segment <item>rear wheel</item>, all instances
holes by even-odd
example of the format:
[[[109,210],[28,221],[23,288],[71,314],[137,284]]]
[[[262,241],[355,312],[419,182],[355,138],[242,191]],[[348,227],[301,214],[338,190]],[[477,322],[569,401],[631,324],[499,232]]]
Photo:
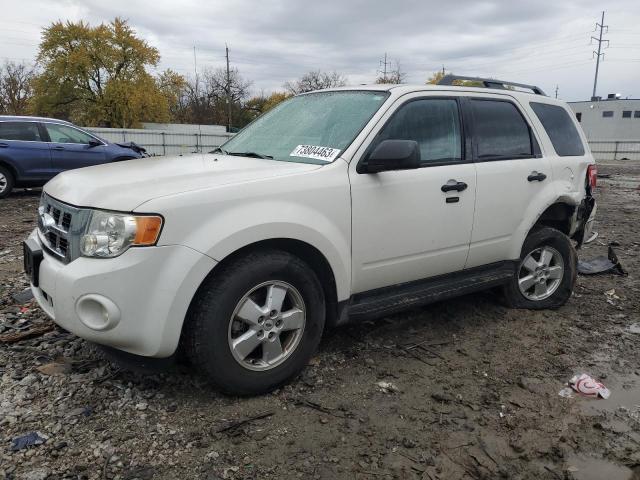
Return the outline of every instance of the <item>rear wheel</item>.
[[[12,173],[5,167],[0,166],[0,198],[4,198],[8,196],[11,192],[13,188],[15,180]]]
[[[565,304],[570,297],[576,280],[577,270],[577,254],[569,238],[561,232],[552,228],[541,228],[529,234],[524,243],[520,260],[514,278],[504,288],[504,294],[506,302],[510,307],[534,309],[557,308]]]
[[[270,250],[250,254],[224,266],[205,281],[195,297],[186,322],[183,339],[187,354],[192,363],[203,371],[214,384],[228,393],[246,395],[265,393],[283,384],[302,370],[318,346],[325,321],[325,310],[323,290],[314,272],[300,259],[282,251]]]

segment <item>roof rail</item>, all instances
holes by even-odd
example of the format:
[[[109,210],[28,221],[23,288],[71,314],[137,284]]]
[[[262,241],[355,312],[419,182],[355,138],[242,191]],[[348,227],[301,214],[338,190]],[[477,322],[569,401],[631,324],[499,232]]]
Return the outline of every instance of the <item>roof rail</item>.
[[[508,86],[523,88],[531,90],[533,93],[546,96],[545,92],[537,86],[517,83],[513,82],[494,79],[489,79],[477,77],[459,76],[460,75],[447,74],[438,83],[438,85],[449,85],[453,86],[453,82],[457,80],[480,82],[486,88],[503,89],[507,89]]]

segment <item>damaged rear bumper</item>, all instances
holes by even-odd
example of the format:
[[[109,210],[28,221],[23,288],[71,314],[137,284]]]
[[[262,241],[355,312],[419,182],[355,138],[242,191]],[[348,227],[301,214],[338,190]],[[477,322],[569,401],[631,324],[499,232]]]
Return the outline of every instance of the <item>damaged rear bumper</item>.
[[[597,203],[594,197],[588,195],[581,203],[575,214],[574,227],[575,233],[571,236],[577,243],[577,248],[580,248],[586,241],[592,237],[595,217],[597,210]]]

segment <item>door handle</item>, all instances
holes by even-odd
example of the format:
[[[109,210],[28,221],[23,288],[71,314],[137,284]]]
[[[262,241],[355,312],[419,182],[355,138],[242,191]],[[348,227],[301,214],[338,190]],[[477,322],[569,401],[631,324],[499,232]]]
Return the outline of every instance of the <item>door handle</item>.
[[[8,144],[4,143],[0,143],[0,148],[8,148],[9,146]]]
[[[460,192],[466,189],[469,186],[464,182],[458,182],[455,180],[450,180],[447,184],[443,185],[442,184],[441,191],[443,192],[456,191]]]
[[[66,149],[62,146],[53,146],[52,149],[55,150],[63,150]]]
[[[543,181],[548,177],[543,173],[534,171],[526,178],[530,182],[535,181],[539,181],[539,182]]]

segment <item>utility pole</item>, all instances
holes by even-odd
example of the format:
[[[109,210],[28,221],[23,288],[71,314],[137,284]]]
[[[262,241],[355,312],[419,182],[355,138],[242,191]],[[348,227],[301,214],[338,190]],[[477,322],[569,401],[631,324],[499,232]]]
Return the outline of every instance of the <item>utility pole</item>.
[[[555,96],[556,100],[558,97],[558,93],[559,87],[560,86],[556,85],[555,92]]]
[[[231,84],[230,73],[229,54],[229,50],[227,44],[225,44],[226,54],[226,83],[227,105],[227,130],[230,134],[231,130],[232,121],[231,116],[231,109],[232,105],[231,102]]]
[[[608,32],[608,26],[604,24],[604,17],[605,13],[603,10],[600,24],[596,22],[595,32],[599,27],[599,37],[597,38],[593,36],[590,38],[598,42],[598,47],[597,52],[593,50],[593,53],[596,57],[596,66],[593,89],[592,98],[596,96],[596,91],[599,69],[599,65],[601,57],[604,59],[604,53],[601,53],[602,45],[603,42],[606,42],[608,48],[609,44],[609,40],[603,40],[603,35],[604,31]]]
[[[384,68],[380,71],[383,75],[383,77],[382,77],[385,83],[387,82],[387,66],[390,62],[387,61],[387,54],[385,51],[384,57],[384,61],[381,60],[380,62],[380,66]]]

